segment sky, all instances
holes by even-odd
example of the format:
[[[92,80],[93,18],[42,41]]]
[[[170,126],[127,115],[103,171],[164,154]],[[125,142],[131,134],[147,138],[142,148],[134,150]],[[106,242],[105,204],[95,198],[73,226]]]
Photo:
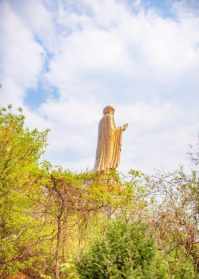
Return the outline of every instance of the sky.
[[[128,122],[129,126],[123,137],[120,171],[125,173],[132,168],[151,173],[157,170],[172,170],[182,165],[189,166],[189,144],[195,144],[199,131],[199,0],[193,0],[27,0],[0,0],[0,105],[12,104],[14,108],[22,107],[26,118],[26,125],[32,128],[49,129],[48,144],[44,158],[55,164],[74,171],[92,170],[94,164],[97,141],[97,130],[104,106],[111,105],[115,107],[115,119],[118,126]]]

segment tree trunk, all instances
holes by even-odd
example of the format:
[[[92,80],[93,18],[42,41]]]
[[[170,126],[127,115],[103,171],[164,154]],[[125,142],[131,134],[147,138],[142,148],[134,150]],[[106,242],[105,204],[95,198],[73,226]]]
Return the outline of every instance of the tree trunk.
[[[56,192],[57,196],[58,205],[57,222],[57,235],[56,240],[55,257],[55,277],[56,279],[60,279],[60,249],[62,230],[62,219],[64,211],[64,197],[63,197],[61,192],[59,191],[57,187],[56,180],[52,175],[51,177],[53,184],[53,190]]]
[[[58,215],[57,218],[57,237],[56,242],[55,259],[55,277],[56,279],[60,279],[60,272],[59,267],[60,269],[59,254],[60,248],[61,234],[62,228],[61,219],[61,215]]]

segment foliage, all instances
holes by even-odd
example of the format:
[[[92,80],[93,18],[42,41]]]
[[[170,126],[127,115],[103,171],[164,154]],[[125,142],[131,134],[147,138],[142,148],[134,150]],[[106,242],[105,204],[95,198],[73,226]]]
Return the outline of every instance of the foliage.
[[[159,176],[151,177],[148,182],[152,195],[156,197],[157,205],[153,207],[153,217],[151,221],[157,241],[162,248],[169,252],[174,250],[177,248],[185,251],[187,258],[191,258],[194,262],[196,270],[199,270],[199,257],[198,234],[198,230],[199,226],[198,219],[199,214],[198,207],[199,196],[198,193],[198,179],[194,172],[188,175],[181,169],[171,173],[160,174]]]
[[[45,179],[39,166],[39,159],[44,149],[46,142],[46,131],[42,132],[36,130],[30,130],[24,127],[24,117],[20,111],[19,114],[13,114],[8,110],[2,109],[0,112],[0,196],[0,235],[1,239],[0,244],[0,274],[4,274],[12,272],[21,268],[32,264],[29,256],[37,253],[37,242],[38,237],[41,233],[39,227],[41,223],[39,219],[34,216],[37,204],[41,202],[40,195],[42,191],[41,186],[44,183]],[[32,248],[34,242],[36,246],[35,251]]]
[[[85,230],[88,226],[89,221],[99,214],[107,216],[129,204],[131,200],[131,189],[122,184],[117,174],[97,175],[93,173],[85,173],[75,174],[60,168],[53,168],[49,162],[41,162],[41,156],[45,149],[47,131],[40,132],[36,129],[32,130],[25,127],[25,119],[21,110],[17,113],[13,113],[10,107],[7,109],[2,109],[0,113],[0,203],[0,277],[3,278],[10,274],[20,271],[24,271],[28,274],[36,274],[36,278],[47,276],[60,276],[60,266],[65,262],[65,258],[67,253],[66,244],[71,241],[73,234],[77,238],[72,240],[74,246],[79,246],[75,244],[79,238],[78,232]],[[66,234],[71,236],[66,239]]]
[[[114,221],[109,226],[107,232],[104,237],[96,240],[83,255],[82,254],[76,263],[78,273],[82,279],[91,278],[118,278],[141,279],[148,278],[146,279],[154,278],[163,279],[171,278],[175,279],[182,278],[187,279],[196,278],[196,274],[194,268],[191,258],[187,258],[185,253],[175,249],[170,255],[164,255],[164,251],[160,252],[157,248],[154,240],[149,229],[145,224],[139,223],[130,224],[119,221]]]
[[[91,247],[77,262],[77,269],[80,275],[80,278],[148,278],[166,278],[165,275],[164,269],[161,265],[159,270],[153,270],[156,250],[152,236],[147,232],[145,224],[126,224],[118,221],[112,223],[108,229],[106,234],[103,238],[96,241]]]
[[[172,173],[160,173],[155,176],[147,176],[139,170],[131,170],[126,177],[122,176],[115,171],[104,173],[85,172],[75,173],[60,167],[55,167],[49,162],[43,161],[42,156],[46,148],[48,130],[43,131],[27,128],[25,124],[25,118],[21,109],[15,112],[10,107],[0,109],[0,278],[4,279],[11,275],[24,273],[32,279],[49,278],[53,279],[102,278],[135,278],[196,279],[199,272],[199,254],[198,239],[199,201],[198,151],[191,153],[195,168],[189,176],[181,169]]]

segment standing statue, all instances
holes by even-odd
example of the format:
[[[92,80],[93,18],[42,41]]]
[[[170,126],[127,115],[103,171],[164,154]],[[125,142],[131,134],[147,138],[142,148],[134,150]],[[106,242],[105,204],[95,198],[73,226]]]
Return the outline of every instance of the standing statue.
[[[121,127],[116,127],[114,119],[114,113],[115,109],[111,106],[106,106],[103,111],[103,116],[101,120],[100,121],[98,131],[98,141],[96,154],[95,171],[105,171],[118,168],[119,163],[120,159],[121,145],[122,136],[122,132],[125,131],[128,126],[128,124],[126,124]]]

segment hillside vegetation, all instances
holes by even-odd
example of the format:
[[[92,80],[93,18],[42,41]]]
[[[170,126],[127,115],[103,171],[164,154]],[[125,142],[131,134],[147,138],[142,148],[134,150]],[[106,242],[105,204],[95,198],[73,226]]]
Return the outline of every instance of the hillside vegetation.
[[[48,130],[44,131],[26,128],[24,115],[21,110],[14,113],[10,107],[0,109],[0,278],[17,278],[54,279],[104,279],[108,278],[115,279],[125,278],[132,279],[199,279],[199,240],[198,236],[199,208],[199,182],[197,168],[199,155],[196,150],[191,156],[195,164],[190,175],[186,174],[183,169],[177,170],[172,173],[164,172],[150,177],[137,170],[131,170],[125,177],[114,171],[106,174],[90,172],[74,173],[61,167],[55,167],[49,162],[42,159],[47,143]]]

